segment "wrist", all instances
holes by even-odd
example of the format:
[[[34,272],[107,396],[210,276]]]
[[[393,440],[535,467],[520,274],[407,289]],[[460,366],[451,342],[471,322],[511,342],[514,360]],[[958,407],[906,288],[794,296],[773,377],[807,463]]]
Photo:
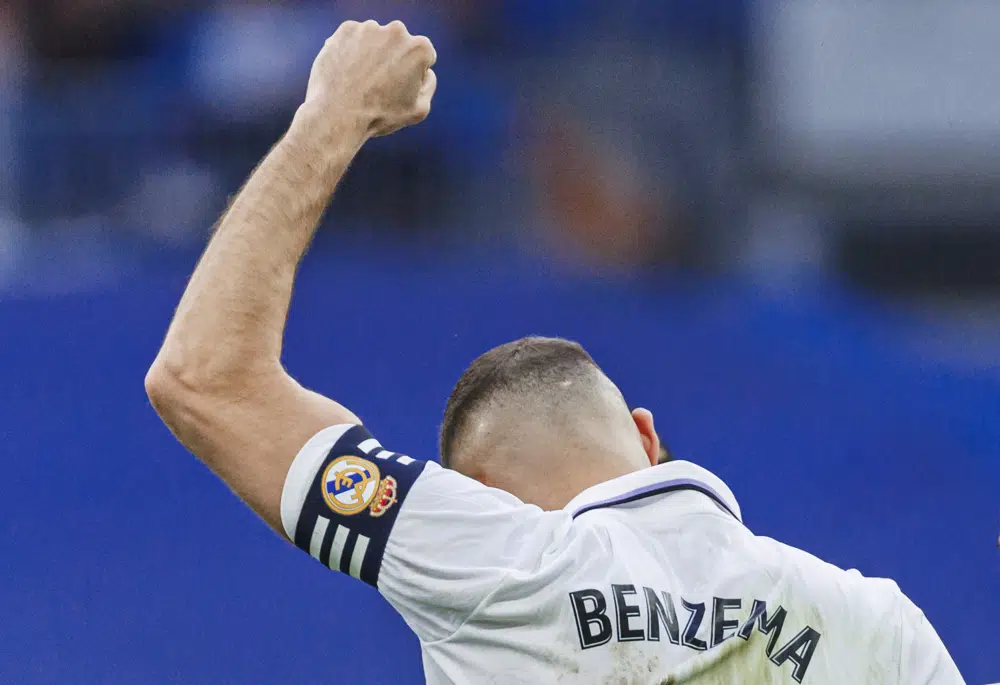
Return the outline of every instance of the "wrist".
[[[353,156],[371,136],[369,123],[356,113],[344,111],[331,111],[307,102],[300,106],[296,112],[288,132],[287,137],[299,143],[330,153],[332,157],[339,158],[345,152]]]

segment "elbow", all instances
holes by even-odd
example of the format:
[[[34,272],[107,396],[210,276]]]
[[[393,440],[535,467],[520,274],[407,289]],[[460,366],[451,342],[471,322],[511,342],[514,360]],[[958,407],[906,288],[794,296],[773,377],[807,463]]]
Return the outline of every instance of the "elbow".
[[[214,395],[224,396],[232,391],[242,380],[242,375],[233,365],[224,359],[222,363],[212,357],[201,354],[179,353],[169,349],[165,345],[147,372],[145,379],[145,391],[152,405],[163,415],[162,409],[191,402],[199,396]]]
[[[184,416],[191,412],[185,410],[193,405],[198,394],[198,390],[185,380],[185,375],[182,370],[158,358],[149,369],[144,380],[146,394],[154,410],[173,432],[181,434],[184,423]]]
[[[146,373],[144,382],[146,394],[155,411],[171,430],[180,437],[207,400],[215,396],[224,401],[231,388],[231,383],[224,382],[225,378],[202,363],[194,363],[162,350]]]
[[[145,391],[152,406],[162,420],[181,441],[186,443],[206,429],[205,423],[214,417],[222,407],[232,406],[254,396],[256,389],[271,369],[251,367],[235,369],[228,365],[214,365],[210,363],[185,363],[162,353],[152,364],[145,377]]]
[[[157,359],[146,373],[144,384],[147,397],[154,408],[162,415],[161,408],[167,406],[178,393],[178,384],[177,376],[168,366]]]
[[[214,423],[219,406],[227,402],[226,396],[211,388],[188,369],[158,358],[149,369],[145,377],[145,390],[150,403],[158,416],[179,442],[196,454],[201,451],[199,447],[215,428]]]

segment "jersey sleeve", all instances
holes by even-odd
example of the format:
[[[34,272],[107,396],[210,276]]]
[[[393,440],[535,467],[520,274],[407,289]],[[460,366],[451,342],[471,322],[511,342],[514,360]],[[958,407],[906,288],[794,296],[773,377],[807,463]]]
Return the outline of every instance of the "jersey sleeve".
[[[899,597],[900,618],[901,622],[900,635],[901,654],[899,664],[900,672],[899,684],[904,685],[966,685],[951,656],[935,630],[922,611],[908,598],[900,592]]]
[[[292,462],[281,498],[282,525],[293,543],[332,570],[345,573],[377,588],[425,643],[450,636],[500,584],[511,571],[534,562],[546,544],[546,530],[559,523],[558,513],[547,514],[503,491],[497,490],[437,465],[385,449],[362,425],[348,425],[326,428],[309,441]]]

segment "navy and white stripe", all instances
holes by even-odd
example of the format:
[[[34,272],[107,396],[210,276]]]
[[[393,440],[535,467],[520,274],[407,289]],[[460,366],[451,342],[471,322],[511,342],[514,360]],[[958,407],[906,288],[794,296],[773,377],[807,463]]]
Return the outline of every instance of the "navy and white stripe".
[[[309,441],[293,462],[286,480],[281,503],[282,522],[286,532],[296,545],[333,570],[348,574],[376,587],[386,545],[405,498],[425,467],[425,462],[386,450],[360,425],[347,425],[328,428]],[[367,509],[353,515],[343,515],[333,511],[325,502],[323,477],[327,466],[333,461],[347,455],[352,455],[373,461],[379,468],[382,479],[391,475],[397,482],[396,501],[382,516],[373,517]]]
[[[371,540],[368,536],[360,534],[343,524],[333,523],[325,516],[317,516],[309,540],[308,552],[316,559],[333,570],[347,573],[352,576],[363,580],[362,571],[368,558],[368,552]]]
[[[406,465],[413,464],[416,460],[408,456],[392,452],[383,448],[376,438],[369,438],[358,445],[358,449],[366,455],[374,458],[378,460],[386,460],[393,459],[401,464]]]

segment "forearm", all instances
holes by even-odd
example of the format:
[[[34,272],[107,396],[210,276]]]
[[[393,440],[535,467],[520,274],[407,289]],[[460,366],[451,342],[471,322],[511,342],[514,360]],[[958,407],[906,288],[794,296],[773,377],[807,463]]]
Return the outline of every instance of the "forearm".
[[[364,127],[346,117],[341,118],[301,108],[288,132],[254,172],[221,221],[187,287],[154,367],[180,376],[187,386],[210,387],[238,382],[279,367],[283,333],[296,272],[337,183],[366,138]]]
[[[335,401],[299,386],[280,364],[283,334],[296,271],[336,186],[354,156],[369,136],[387,134],[426,118],[435,89],[433,45],[424,37],[412,37],[400,22],[383,27],[374,22],[345,22],[325,44],[314,62],[304,102],[288,132],[258,167],[221,221],[189,283],[161,349],[146,377],[146,390],[152,404],[174,434],[274,528],[282,530],[280,508],[283,482],[295,455],[309,439],[327,426],[361,423],[355,414]]]

